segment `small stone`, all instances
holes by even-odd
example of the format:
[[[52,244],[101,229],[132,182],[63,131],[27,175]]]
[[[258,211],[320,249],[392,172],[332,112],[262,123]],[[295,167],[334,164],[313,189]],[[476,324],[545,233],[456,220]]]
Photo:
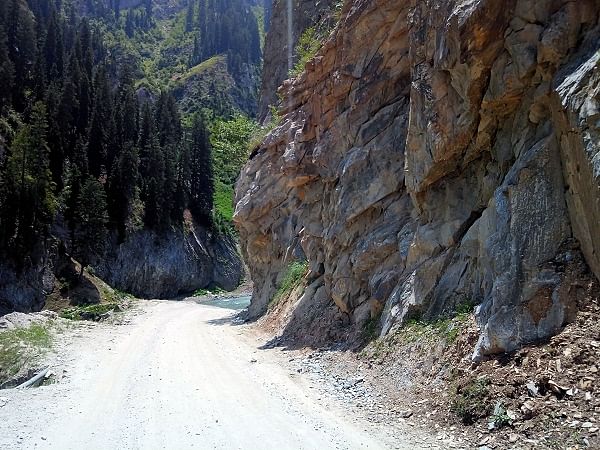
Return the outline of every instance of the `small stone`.
[[[593,426],[594,425],[590,422],[585,422],[581,424],[581,427],[584,428],[592,428]]]
[[[590,434],[591,433],[594,433],[598,432],[599,428],[597,427],[593,427],[589,429]]]
[[[571,388],[567,390],[566,393],[567,396],[574,396],[580,391],[576,388]]]
[[[258,361],[254,358],[253,357],[250,361],[250,363],[255,363]]]
[[[518,438],[518,435],[513,433],[514,434],[510,434],[509,438],[509,442],[512,443],[513,443],[517,442]]]
[[[404,418],[408,418],[412,416],[413,414],[414,413],[410,410],[403,410],[398,412],[399,417]]]
[[[550,380],[549,382],[548,380],[548,385],[553,392],[560,395],[564,394],[568,389],[568,388],[561,386],[560,387],[557,383],[552,380]]]
[[[536,385],[533,381],[529,381],[526,385],[527,388],[530,396],[535,397],[536,397],[539,395],[539,391]]]

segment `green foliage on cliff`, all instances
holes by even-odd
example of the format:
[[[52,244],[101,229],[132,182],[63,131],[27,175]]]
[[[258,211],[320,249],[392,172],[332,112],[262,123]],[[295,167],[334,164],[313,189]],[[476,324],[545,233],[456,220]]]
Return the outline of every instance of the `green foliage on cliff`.
[[[458,385],[452,394],[450,410],[462,420],[466,424],[472,424],[481,418],[489,415],[492,410],[492,406],[488,398],[490,382],[487,378],[481,378],[463,385]]]
[[[281,300],[288,296],[293,290],[299,286],[308,272],[308,263],[305,261],[294,261],[288,265],[279,284],[279,286],[276,292],[270,302],[268,307],[273,307]]]
[[[290,76],[295,77],[304,71],[306,63],[313,58],[321,47],[322,43],[315,27],[308,27],[302,34],[297,44],[295,51],[297,61],[293,68],[290,72]]]

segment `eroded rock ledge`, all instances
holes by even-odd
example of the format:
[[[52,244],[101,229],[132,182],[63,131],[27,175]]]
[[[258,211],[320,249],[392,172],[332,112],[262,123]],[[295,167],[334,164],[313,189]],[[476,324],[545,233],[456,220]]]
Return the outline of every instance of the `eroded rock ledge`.
[[[476,302],[481,333],[476,356],[515,349],[522,344],[552,335],[573,317],[579,293],[590,275],[581,254],[595,275],[600,276],[600,0],[411,0],[347,0],[341,23],[303,75],[280,88],[285,100],[282,122],[253,154],[238,183],[235,219],[255,287],[250,315],[262,315],[275,291],[283,268],[293,259],[305,255],[310,265],[310,285],[298,305],[321,305],[304,319],[307,329],[313,323],[360,328],[365,321],[380,314],[383,334],[416,314],[429,319],[453,311],[460,303]]]

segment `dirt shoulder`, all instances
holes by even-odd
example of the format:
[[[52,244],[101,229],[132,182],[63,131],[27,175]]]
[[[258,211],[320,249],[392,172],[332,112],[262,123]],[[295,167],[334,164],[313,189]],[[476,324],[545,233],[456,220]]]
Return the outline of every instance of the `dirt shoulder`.
[[[549,341],[528,346],[514,353],[501,355],[478,364],[472,363],[471,358],[479,333],[472,314],[462,314],[454,318],[431,323],[412,322],[383,338],[373,339],[367,345],[348,348],[347,344],[314,345],[298,344],[297,336],[286,336],[285,331],[290,329],[287,321],[293,316],[293,302],[279,306],[254,326],[275,347],[288,350],[290,365],[317,383],[325,394],[343,400],[348,409],[374,423],[389,424],[402,423],[428,434],[437,443],[431,448],[532,449],[573,449],[600,448],[600,389],[598,373],[600,369],[600,310],[596,286],[589,285],[579,304],[580,311],[575,320]]]

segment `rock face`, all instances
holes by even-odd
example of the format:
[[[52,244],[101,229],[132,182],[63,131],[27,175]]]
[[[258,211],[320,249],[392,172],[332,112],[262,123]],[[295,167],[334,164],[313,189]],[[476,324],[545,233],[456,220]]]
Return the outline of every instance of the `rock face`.
[[[279,86],[288,76],[290,65],[289,57],[294,64],[297,56],[293,54],[299,38],[305,29],[317,23],[329,12],[335,0],[266,0],[272,3],[272,7],[265,9],[271,17],[268,28],[264,51],[264,65],[258,115],[261,122],[268,115],[270,105],[277,106],[278,100],[276,93]],[[288,20],[291,14],[291,22]]]
[[[143,231],[133,234],[121,245],[114,244],[106,256],[97,264],[93,266],[96,274],[111,286],[141,298],[172,298],[182,294],[189,294],[198,289],[217,286],[226,290],[234,290],[240,283],[243,276],[243,266],[232,239],[219,237],[214,239],[201,227],[193,227],[185,233],[172,231],[158,238],[154,233]]]
[[[283,83],[283,120],[252,155],[238,183],[235,218],[255,288],[250,315],[261,315],[275,291],[283,268],[299,255],[307,257],[312,297],[304,295],[303,301],[329,305],[322,309],[333,324],[341,315],[358,330],[369,318],[379,318],[383,334],[412,316],[432,318],[448,313],[463,303],[476,303],[481,333],[475,357],[515,349],[521,344],[551,336],[573,317],[587,269],[581,254],[595,275],[600,277],[600,1],[592,0],[411,0],[348,0],[340,24],[300,77]]]
[[[161,236],[146,230],[131,234],[124,243],[118,245],[115,238],[110,242],[105,256],[91,266],[95,274],[112,287],[142,298],[172,298],[182,294],[189,294],[199,289],[216,286],[226,290],[233,290],[241,283],[244,273],[244,268],[233,239],[221,236],[212,236],[201,227],[190,225],[186,232],[171,231]],[[19,270],[12,264],[0,261],[0,316],[13,311],[28,313],[42,310],[46,303],[46,298],[55,288],[56,280],[62,277],[61,271],[67,263],[72,266],[71,260],[61,250],[60,232],[54,229],[55,237],[35,251],[25,267]],[[79,302],[97,302],[100,297],[87,295],[80,298],[70,298]]]
[[[58,241],[49,240],[45,243],[39,243],[22,266],[18,267],[8,259],[0,260],[0,316],[15,311],[25,313],[40,311],[44,306],[46,296],[53,290],[55,280],[54,267],[59,265],[60,258],[58,248]]]

